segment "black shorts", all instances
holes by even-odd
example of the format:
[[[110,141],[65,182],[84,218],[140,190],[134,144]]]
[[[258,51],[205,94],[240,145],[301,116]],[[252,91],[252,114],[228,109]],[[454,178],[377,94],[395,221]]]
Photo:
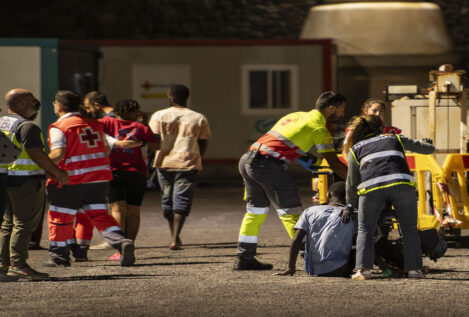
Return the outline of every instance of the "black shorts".
[[[113,179],[110,183],[108,195],[108,199],[110,203],[120,201],[124,201],[130,205],[141,206],[146,189],[146,175],[137,172],[123,171],[112,171]]]

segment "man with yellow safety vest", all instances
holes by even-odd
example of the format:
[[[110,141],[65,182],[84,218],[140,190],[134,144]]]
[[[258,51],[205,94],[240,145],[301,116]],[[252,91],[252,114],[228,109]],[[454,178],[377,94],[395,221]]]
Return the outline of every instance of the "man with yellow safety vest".
[[[345,178],[347,174],[347,168],[338,158],[334,149],[332,137],[326,127],[326,119],[344,116],[346,97],[330,91],[322,94],[318,99],[314,109],[308,112],[295,112],[282,117],[269,131],[250,146],[249,151],[242,156],[239,163],[239,170],[243,178],[245,186],[245,199],[247,203],[246,213],[241,225],[238,242],[237,258],[233,270],[272,270],[272,265],[259,262],[255,258],[260,227],[266,218],[270,203],[274,204],[275,208],[291,239],[295,235],[294,227],[303,209],[301,203],[296,185],[291,176],[286,171],[286,162],[296,162],[309,171],[313,170],[317,157],[326,159],[329,165],[340,177]]]
[[[0,128],[10,139],[14,144],[22,150],[18,158],[8,166],[7,189],[8,205],[0,231],[0,277],[0,281],[13,280],[20,278],[37,280],[47,278],[48,274],[38,272],[29,267],[26,261],[28,257],[28,249],[31,236],[40,221],[44,200],[44,172],[62,184],[68,181],[67,172],[57,167],[44,151],[44,145],[41,130],[32,120],[36,117],[41,103],[36,99],[30,91],[23,89],[14,89],[7,92],[5,99],[9,114],[0,118]]]

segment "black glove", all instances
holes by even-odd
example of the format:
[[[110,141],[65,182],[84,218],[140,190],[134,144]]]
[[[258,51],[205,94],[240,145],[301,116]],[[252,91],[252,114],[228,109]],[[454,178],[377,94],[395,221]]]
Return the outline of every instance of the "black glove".
[[[423,138],[421,139],[424,143],[433,144],[433,140],[429,138]]]
[[[349,204],[343,208],[342,211],[341,218],[342,216],[342,223],[348,223],[352,217],[353,215],[354,209],[352,205],[350,204]]]

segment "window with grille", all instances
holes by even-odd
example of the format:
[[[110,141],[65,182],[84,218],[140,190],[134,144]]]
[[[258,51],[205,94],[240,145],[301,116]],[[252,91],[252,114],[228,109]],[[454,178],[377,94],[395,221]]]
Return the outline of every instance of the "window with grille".
[[[296,65],[244,65],[242,68],[242,80],[243,114],[277,114],[286,113],[291,111],[297,109],[297,101],[298,73]]]

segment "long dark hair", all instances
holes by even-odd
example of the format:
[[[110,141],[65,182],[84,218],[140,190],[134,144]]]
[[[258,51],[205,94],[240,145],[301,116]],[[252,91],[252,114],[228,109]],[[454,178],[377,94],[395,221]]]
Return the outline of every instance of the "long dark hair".
[[[349,126],[351,132],[346,143],[344,145],[344,150],[347,154],[349,150],[353,145],[365,139],[370,137],[381,133],[384,127],[383,122],[379,116],[371,115],[363,115],[359,116],[356,116],[351,119]]]
[[[361,108],[362,114],[366,114],[369,108],[375,104],[378,104],[382,106],[383,110],[386,109],[386,106],[383,100],[379,99],[371,98],[369,99],[367,99],[363,104]]]

